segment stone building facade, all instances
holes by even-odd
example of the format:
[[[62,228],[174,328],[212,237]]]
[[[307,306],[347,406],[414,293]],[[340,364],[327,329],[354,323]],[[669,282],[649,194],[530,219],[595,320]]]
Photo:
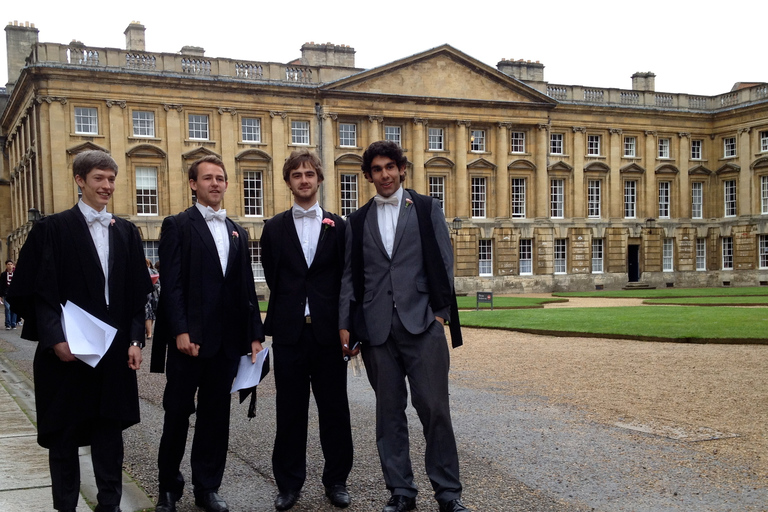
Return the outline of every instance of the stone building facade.
[[[187,165],[204,154],[216,154],[225,162],[230,180],[224,208],[251,233],[253,265],[259,275],[259,239],[265,220],[291,206],[291,196],[281,177],[282,164],[292,150],[306,146],[319,152],[326,168],[320,199],[325,208],[346,216],[375,193],[360,171],[361,155],[369,143],[386,138],[400,143],[409,159],[406,186],[440,198],[448,223],[460,218],[461,226],[453,232],[457,291],[521,292],[620,288],[633,281],[655,286],[736,286],[768,284],[768,84],[739,84],[726,94],[710,97],[655,92],[653,73],[635,73],[630,90],[548,84],[541,63],[501,60],[495,69],[446,44],[370,70],[355,69],[353,48],[341,45],[305,43],[300,58],[288,64],[206,57],[203,48],[186,46],[178,53],[153,53],[144,49],[144,27],[135,21],[126,28],[126,49],[90,47],[74,40],[71,44],[39,43],[35,26],[7,25],[9,80],[0,124],[3,148],[0,200],[0,228],[8,257],[15,258],[31,225],[27,217],[32,207],[45,215],[71,207],[79,195],[71,176],[71,162],[79,151],[98,147],[111,153],[121,168],[111,210],[138,225],[149,257],[155,258],[162,219],[193,204],[186,177]]]

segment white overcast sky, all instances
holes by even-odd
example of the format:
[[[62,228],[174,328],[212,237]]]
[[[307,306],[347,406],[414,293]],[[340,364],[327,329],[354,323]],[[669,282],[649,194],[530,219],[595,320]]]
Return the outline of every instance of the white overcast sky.
[[[544,79],[550,83],[631,89],[631,75],[639,70],[655,72],[657,92],[715,95],[728,92],[735,82],[768,82],[766,52],[768,1],[710,2],[677,0],[629,2],[610,0],[573,1],[551,0],[544,1],[498,0],[460,2],[456,1],[394,0],[367,2],[328,0],[229,0],[172,2],[137,0],[126,2],[38,0],[31,2],[15,1],[3,7],[4,23],[30,21],[39,29],[39,42],[69,43],[73,38],[93,47],[125,48],[124,30],[131,21],[140,21],[146,28],[146,51],[176,53],[185,45],[204,47],[207,56],[284,63],[299,57],[301,45],[306,42],[344,44],[356,49],[356,67],[370,69],[446,43],[494,68],[502,58],[540,61],[545,65]],[[7,82],[5,36],[0,54],[0,86]]]

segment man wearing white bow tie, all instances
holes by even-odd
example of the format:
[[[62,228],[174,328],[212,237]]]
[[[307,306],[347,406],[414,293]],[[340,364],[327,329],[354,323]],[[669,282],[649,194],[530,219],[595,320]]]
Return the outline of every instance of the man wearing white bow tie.
[[[142,363],[144,303],[151,288],[138,229],[131,223],[107,212],[107,206],[114,191],[118,167],[110,155],[102,151],[86,151],[77,155],[73,163],[73,175],[83,196],[73,208],[44,218],[35,224],[22,249],[9,293],[14,309],[25,319],[22,338],[38,341],[34,364],[34,375],[39,445],[48,448],[54,509],[61,511],[75,511],[78,502],[80,483],[78,447],[90,445],[98,492],[96,512],[119,512],[122,489],[123,429],[140,422],[136,372]],[[118,330],[104,355],[94,367],[76,358],[62,327],[62,306],[68,301]]]
[[[158,257],[163,261],[163,289],[159,302],[150,370],[154,372],[166,371],[167,381],[163,401],[165,416],[158,457],[159,485],[158,512],[173,512],[184,490],[184,478],[180,471],[191,414],[197,412],[191,456],[192,481],[196,505],[210,512],[226,512],[229,506],[218,494],[225,467],[229,433],[230,391],[240,357],[250,352],[254,361],[264,338],[245,230],[228,218],[221,206],[227,187],[227,177],[223,162],[215,156],[206,156],[193,163],[188,172],[189,184],[197,199],[196,204],[183,212],[163,219]]]

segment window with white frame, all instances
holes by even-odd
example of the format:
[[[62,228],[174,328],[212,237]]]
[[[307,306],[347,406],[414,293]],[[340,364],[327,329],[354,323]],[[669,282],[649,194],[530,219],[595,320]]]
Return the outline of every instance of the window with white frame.
[[[444,150],[444,132],[443,128],[428,128],[428,150],[435,151],[440,151]]]
[[[255,282],[265,282],[265,276],[262,262],[260,241],[254,241],[252,240],[248,242],[250,259],[253,274]]]
[[[722,249],[722,270],[733,270],[733,237],[724,237],[721,239]]]
[[[567,271],[567,239],[555,239],[554,250],[554,274],[565,274]]]
[[[471,152],[486,152],[486,134],[485,130],[471,130],[470,147]]]
[[[600,238],[593,238],[591,244],[592,254],[591,258],[592,268],[592,273],[603,273],[603,269],[604,267],[603,263],[604,259],[603,255],[604,249],[604,239]]]
[[[340,146],[345,147],[356,147],[357,144],[356,139],[356,124],[350,123],[339,123],[339,142]]]
[[[429,176],[429,195],[434,198],[438,199],[440,206],[441,210],[445,213],[445,181],[444,177],[440,176]]]
[[[189,138],[195,140],[209,140],[209,116],[200,114],[190,114],[188,118],[188,124]]]
[[[760,145],[760,152],[768,152],[768,131],[760,131],[759,133]]]
[[[388,141],[395,142],[398,146],[402,146],[402,131],[401,126],[393,125],[385,125],[384,130],[384,138]]]
[[[601,135],[587,135],[587,156],[600,156],[601,147],[600,149],[601,142]]]
[[[550,187],[551,191],[550,198],[550,218],[564,218],[564,187],[565,179],[552,179]]]
[[[636,157],[636,151],[637,141],[636,137],[632,136],[624,136],[624,157]]]
[[[155,137],[155,113],[152,111],[144,111],[134,110],[132,113],[132,119],[133,137],[148,137],[152,138]]]
[[[761,210],[761,214],[768,214],[768,175],[760,176]]]
[[[636,218],[637,190],[637,180],[628,180],[624,182],[624,218],[632,219]]]
[[[724,151],[724,157],[727,158],[736,156],[736,137],[727,137],[723,139]]]
[[[310,125],[309,121],[291,121],[291,143],[294,145],[310,145]]]
[[[665,272],[672,272],[674,269],[674,240],[671,238],[664,238],[662,246],[662,270]]]
[[[555,155],[564,155],[564,134],[560,133],[550,133],[550,154]]]
[[[658,138],[658,159],[670,159],[670,138]]]
[[[357,174],[340,174],[341,216],[347,216],[358,209],[358,178]]]
[[[759,268],[764,269],[768,268],[768,235],[759,235],[759,242],[758,246],[759,256]]]
[[[691,215],[693,219],[699,219],[703,218],[703,182],[691,182]]]
[[[145,259],[149,259],[152,264],[156,263],[159,259],[159,241],[153,241],[149,240],[147,241],[143,241],[142,243]]]
[[[737,215],[736,194],[736,180],[727,180],[723,182],[724,188],[724,217],[733,217]]]
[[[261,118],[247,118],[245,117],[241,119],[241,136],[243,142],[261,143]]]
[[[479,276],[493,276],[493,258],[492,239],[480,239],[478,242],[478,250],[479,272]]]
[[[526,153],[525,132],[511,132],[511,153]]]
[[[658,218],[670,218],[670,206],[671,182],[658,182]]]
[[[700,237],[696,239],[696,271],[706,271],[706,238]]]
[[[75,133],[77,134],[98,135],[98,108],[80,107],[75,107]]]
[[[472,177],[471,182],[471,193],[472,215],[473,218],[486,218],[486,178],[482,177]]]
[[[136,167],[136,193],[137,215],[144,216],[154,216],[158,215],[158,201],[157,178],[157,168],[153,167]]]
[[[526,218],[526,178],[513,178],[511,185],[511,214],[513,218]]]
[[[533,265],[532,258],[532,239],[520,239],[519,244],[519,275],[532,275],[533,271],[532,270]]]
[[[588,218],[599,218],[601,214],[601,180],[588,180]]]
[[[244,212],[246,217],[259,217],[263,216],[264,197],[263,192],[263,175],[261,171],[243,171],[243,178]]]
[[[691,153],[690,158],[693,160],[698,160],[702,159],[702,154],[703,141],[699,139],[691,140]]]

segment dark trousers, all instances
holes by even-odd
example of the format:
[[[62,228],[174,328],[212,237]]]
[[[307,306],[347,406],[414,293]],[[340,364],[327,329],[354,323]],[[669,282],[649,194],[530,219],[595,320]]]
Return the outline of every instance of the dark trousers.
[[[67,427],[57,435],[53,436],[49,450],[49,463],[51,475],[53,500],[54,508],[58,510],[76,509],[80,490],[80,471],[77,439],[82,438],[83,429],[92,429],[91,442],[91,454],[96,483],[98,491],[97,498],[99,504],[107,506],[118,506],[121,502],[123,450],[122,429],[120,423],[115,420],[98,419],[95,425],[73,425]]]
[[[326,487],[341,484],[345,485],[353,463],[353,450],[347,390],[347,364],[344,360],[338,341],[330,346],[320,346],[314,336],[310,325],[305,325],[297,345],[273,345],[275,386],[276,390],[276,435],[272,459],[273,471],[279,491],[299,491],[303,486],[306,476],[306,455],[310,385],[318,409],[319,435],[325,462],[322,478],[322,482]]]
[[[190,416],[196,412],[195,429],[191,454],[192,482],[195,494],[218,491],[223,477],[228,447],[230,410],[230,390],[237,368],[238,361],[228,359],[221,350],[213,357],[203,359],[182,354],[172,344],[168,349],[166,371],[167,381],[163,401],[165,413],[163,430],[158,454],[159,492],[171,492],[181,496],[184,486],[184,479],[180,471],[180,466],[185,450]],[[195,407],[195,396],[197,392],[197,407]]]
[[[375,346],[363,345],[362,353],[369,380],[376,394],[376,429],[377,445],[386,485],[393,494],[415,497],[418,491],[413,482],[413,473],[409,450],[409,438],[406,413],[408,394],[405,381],[407,376],[413,404],[421,421],[426,442],[425,465],[437,500],[442,502],[460,498],[462,489],[460,481],[457,449],[450,415],[448,377],[450,363],[448,348],[443,326],[437,320],[423,333],[414,336],[404,328],[395,309],[390,334],[385,343]]]

